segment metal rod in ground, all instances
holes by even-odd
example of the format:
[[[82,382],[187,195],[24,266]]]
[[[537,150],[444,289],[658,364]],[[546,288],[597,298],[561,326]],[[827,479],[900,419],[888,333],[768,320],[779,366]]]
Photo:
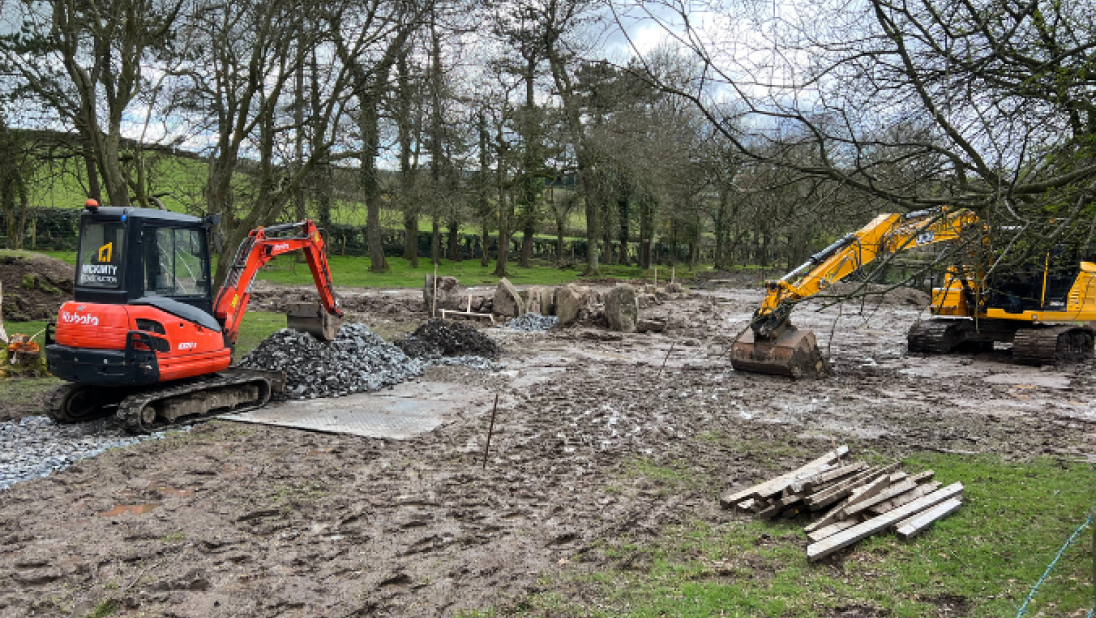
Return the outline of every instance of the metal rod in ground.
[[[485,469],[488,458],[489,449],[493,432],[493,426],[495,421],[499,396],[498,392],[496,395],[493,408],[489,426],[489,430],[486,442],[482,465],[482,468]]]
[[[433,287],[433,292],[431,314],[431,318],[436,317],[436,300],[438,284],[437,279],[437,263],[436,260],[434,264]]]
[[[671,343],[670,349],[669,349],[665,358],[656,377],[660,377],[661,374],[666,364],[666,363],[676,344],[676,340]]]

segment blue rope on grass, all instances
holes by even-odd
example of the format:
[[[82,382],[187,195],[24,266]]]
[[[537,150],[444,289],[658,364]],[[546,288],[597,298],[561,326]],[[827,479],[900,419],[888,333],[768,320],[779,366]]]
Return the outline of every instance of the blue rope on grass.
[[[1043,575],[1030,592],[1025,601],[1019,610],[1016,618],[1021,618],[1026,612],[1029,604],[1040,586],[1046,579],[1065,551],[1076,538],[1088,525],[1092,523],[1092,515],[1089,515],[1085,522],[1075,531],[1060,550]],[[1089,613],[1087,618],[1092,618],[1096,613],[1096,604]]]

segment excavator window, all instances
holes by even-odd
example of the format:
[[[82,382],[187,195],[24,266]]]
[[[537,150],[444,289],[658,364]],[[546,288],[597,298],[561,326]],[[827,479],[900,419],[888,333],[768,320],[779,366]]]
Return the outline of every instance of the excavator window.
[[[204,242],[204,230],[166,227],[145,228],[143,242],[145,250],[145,295],[180,297],[209,296],[208,266]]]
[[[124,249],[125,223],[118,221],[84,221],[80,239],[78,275],[77,285],[83,287],[108,288],[119,288],[122,278],[122,269]]]

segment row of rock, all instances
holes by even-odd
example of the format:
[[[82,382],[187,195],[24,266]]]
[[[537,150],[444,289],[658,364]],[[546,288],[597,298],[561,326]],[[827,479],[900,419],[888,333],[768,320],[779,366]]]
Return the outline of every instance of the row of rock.
[[[434,277],[427,275],[424,290],[424,300],[427,312],[438,314],[443,310],[460,312],[489,313],[507,318],[514,318],[530,313],[556,317],[560,326],[580,323],[604,321],[611,329],[623,332],[634,332],[638,330],[661,330],[664,325],[651,321],[640,321],[639,309],[659,303],[661,299],[685,293],[680,284],[672,283],[663,290],[658,290],[651,286],[644,286],[638,290],[629,284],[618,284],[604,294],[589,287],[572,284],[551,288],[536,286],[520,291],[507,278],[502,278],[491,297],[474,297],[462,289],[455,277],[439,277],[435,283]]]

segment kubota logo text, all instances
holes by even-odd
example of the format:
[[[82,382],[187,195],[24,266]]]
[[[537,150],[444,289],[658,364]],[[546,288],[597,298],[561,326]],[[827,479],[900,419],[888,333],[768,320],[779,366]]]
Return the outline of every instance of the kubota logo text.
[[[290,247],[289,243],[281,243],[274,245],[274,250],[277,251],[284,250],[288,250]]]
[[[178,343],[178,350],[184,350],[195,349],[197,348],[197,344],[193,342]]]
[[[85,315],[81,315],[76,313],[62,312],[61,315],[61,320],[66,323],[97,326],[99,323],[97,316]]]

